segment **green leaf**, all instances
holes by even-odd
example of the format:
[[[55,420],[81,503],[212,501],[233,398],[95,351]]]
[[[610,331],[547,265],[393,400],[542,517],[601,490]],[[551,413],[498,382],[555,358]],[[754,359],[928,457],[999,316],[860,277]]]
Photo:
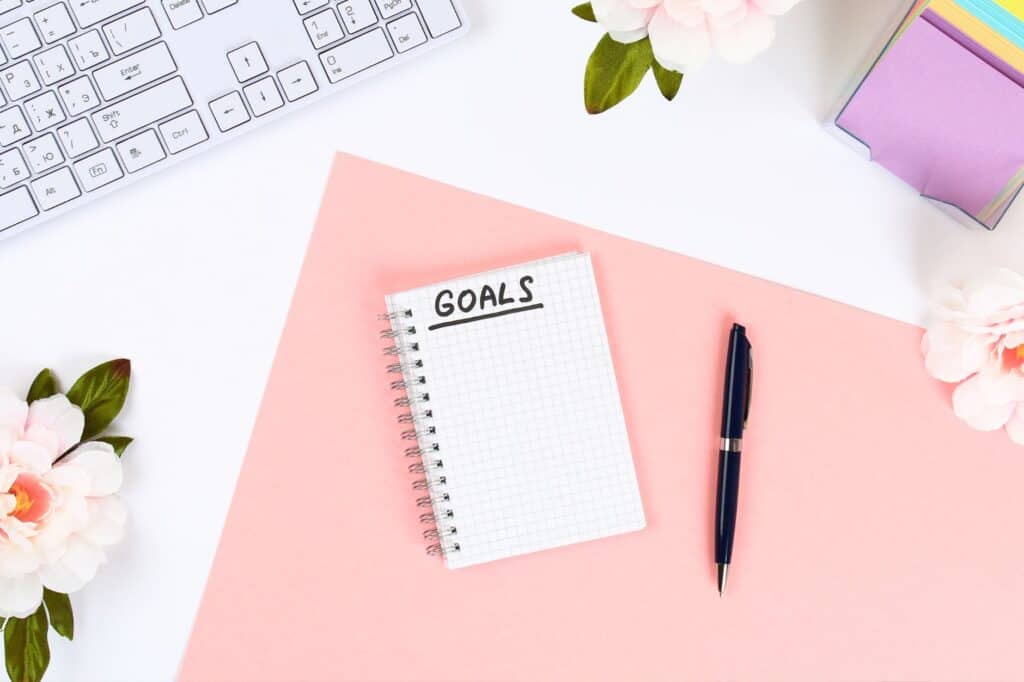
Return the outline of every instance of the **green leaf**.
[[[39,609],[26,619],[9,618],[4,631],[4,640],[6,667],[11,682],[40,682],[50,662],[50,652],[47,638],[48,624],[45,608],[41,604]]]
[[[584,96],[587,111],[592,114],[602,113],[618,104],[634,92],[654,62],[649,38],[628,44],[619,43],[606,34],[597,45],[588,62],[585,78]]]
[[[581,18],[587,21],[593,22],[597,22],[591,3],[589,2],[577,6],[572,9],[572,13]]]
[[[94,440],[106,443],[112,446],[116,454],[120,457],[126,449],[133,441],[133,439],[129,437],[117,436],[105,436]]]
[[[37,400],[49,397],[60,392],[57,381],[50,369],[43,369],[36,377],[32,383],[27,396],[27,402],[31,403]]]
[[[74,632],[74,621],[72,608],[69,595],[44,589],[44,601],[48,614],[51,627],[60,635],[69,640],[73,640]]]
[[[103,431],[114,420],[121,410],[125,402],[129,388],[131,369],[130,360],[119,359],[102,364],[86,373],[76,381],[67,394],[69,400],[83,410],[85,417],[85,427],[82,440],[89,439]]]
[[[653,72],[659,88],[662,94],[668,101],[672,101],[679,92],[683,78],[683,74],[679,72],[666,69],[660,65],[656,60],[653,64]]]

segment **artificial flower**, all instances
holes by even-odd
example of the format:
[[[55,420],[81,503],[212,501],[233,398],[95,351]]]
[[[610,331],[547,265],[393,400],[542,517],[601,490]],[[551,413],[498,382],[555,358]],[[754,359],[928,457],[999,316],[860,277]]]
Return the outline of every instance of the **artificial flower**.
[[[113,447],[103,441],[80,443],[85,425],[84,412],[64,395],[57,394],[28,403],[9,390],[0,388],[0,618],[27,618],[39,608],[45,587],[60,593],[74,593],[91,580],[106,557],[105,548],[121,540],[126,512],[116,494],[122,483],[121,463]]]
[[[960,284],[946,287],[939,292],[934,309],[934,318],[922,340],[926,370],[938,380],[958,384],[953,394],[954,413],[974,429],[992,431],[1004,428],[1014,442],[1024,445],[1024,276],[1005,268],[994,268],[979,273]]]
[[[727,61],[740,63],[747,62],[771,45],[775,37],[775,17],[788,11],[801,0],[591,0],[594,16],[616,41],[629,44],[649,36],[655,57],[662,66],[672,71],[687,72],[701,65],[715,52]]]

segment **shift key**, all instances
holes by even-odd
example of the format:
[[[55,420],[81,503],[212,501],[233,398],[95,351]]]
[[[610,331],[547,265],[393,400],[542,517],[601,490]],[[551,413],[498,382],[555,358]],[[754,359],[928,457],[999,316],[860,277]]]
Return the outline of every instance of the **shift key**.
[[[191,107],[192,100],[182,78],[179,76],[98,111],[91,116],[103,142],[109,142],[140,129],[168,116]]]

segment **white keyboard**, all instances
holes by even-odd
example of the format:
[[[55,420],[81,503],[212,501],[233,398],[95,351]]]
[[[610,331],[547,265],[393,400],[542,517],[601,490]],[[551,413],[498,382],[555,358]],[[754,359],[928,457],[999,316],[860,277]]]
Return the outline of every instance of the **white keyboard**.
[[[467,18],[456,0],[0,0],[0,239],[78,207],[275,118],[458,37],[468,30]]]

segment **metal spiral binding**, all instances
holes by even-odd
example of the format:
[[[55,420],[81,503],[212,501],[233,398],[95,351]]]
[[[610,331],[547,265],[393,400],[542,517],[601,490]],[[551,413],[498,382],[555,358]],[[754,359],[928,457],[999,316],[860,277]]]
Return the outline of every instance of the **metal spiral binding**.
[[[417,459],[407,466],[409,473],[421,476],[412,483],[413,490],[427,493],[416,499],[417,507],[431,510],[420,514],[420,522],[431,527],[422,532],[424,539],[430,542],[426,552],[431,555],[445,555],[460,551],[461,547],[456,538],[455,513],[451,506],[440,445],[435,440],[436,430],[433,424],[433,410],[427,405],[430,401],[423,360],[413,355],[420,351],[419,343],[412,338],[418,333],[416,327],[412,322],[413,310],[401,310],[379,315],[379,320],[390,322],[391,328],[380,331],[380,339],[392,342],[383,351],[385,355],[398,359],[385,367],[388,374],[399,374],[403,378],[390,381],[390,389],[404,393],[393,401],[395,408],[408,408],[396,418],[401,425],[410,427],[401,432],[401,439],[417,443],[404,449],[404,457]]]

